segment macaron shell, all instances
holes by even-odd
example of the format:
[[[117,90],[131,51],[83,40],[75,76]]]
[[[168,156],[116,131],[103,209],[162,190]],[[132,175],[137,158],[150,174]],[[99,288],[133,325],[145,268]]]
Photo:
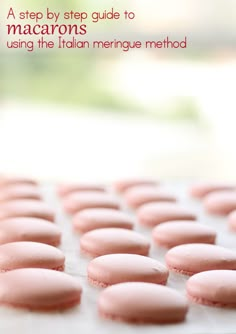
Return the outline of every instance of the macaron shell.
[[[140,283],[133,282],[129,283],[125,283],[117,284],[107,288],[101,292],[98,301],[98,309],[101,317],[119,321],[138,323],[172,323],[179,322],[184,320],[188,309],[188,304],[186,298],[174,290],[160,285],[148,283]]]
[[[167,266],[170,270],[190,276],[199,272],[210,270],[215,270],[219,269],[224,270],[236,270],[236,252],[226,248],[219,246],[207,244],[186,244],[184,245],[176,246],[168,251],[165,258]]]
[[[196,215],[192,211],[177,204],[173,203],[165,202],[159,203],[151,203],[145,204],[138,209],[137,214],[138,220],[140,224],[149,227],[153,227],[159,224],[169,221],[174,220],[172,221],[179,220],[196,220]]]
[[[194,184],[190,187],[189,192],[190,196],[196,198],[201,199],[207,195],[213,192],[218,191],[236,190],[236,186],[235,184],[231,184],[224,182],[200,182],[195,184]]]
[[[39,188],[34,185],[10,185],[12,186],[4,187],[2,190],[0,187],[0,202],[5,202],[5,201],[21,199],[25,199],[42,200],[42,198]]]
[[[82,289],[78,280],[64,273],[45,269],[26,268],[28,269],[20,269],[0,274],[0,304],[2,305],[21,308],[25,308],[31,310],[50,311],[72,307],[80,303]]]
[[[0,178],[0,187],[3,187],[11,185],[15,185],[20,184],[25,185],[29,184],[30,185],[37,185],[37,181],[33,179],[27,177],[17,176],[11,176],[1,175]]]
[[[176,198],[174,195],[167,191],[153,186],[137,186],[135,187],[131,187],[133,188],[127,190],[124,195],[124,198],[128,206],[134,209],[136,209],[142,205],[147,203],[154,202],[160,202],[164,201],[169,202],[176,202]]]
[[[12,242],[0,246],[0,272],[3,272],[21,268],[41,268],[57,270],[64,270],[65,257],[62,252],[58,249],[52,246],[40,243],[30,242]]]
[[[64,184],[60,184],[57,188],[57,192],[60,197],[63,197],[69,194],[74,192],[89,191],[93,191],[104,192],[106,191],[104,186],[96,184],[82,183],[75,183],[69,184],[71,183],[68,183]]]
[[[215,230],[208,226],[202,224],[196,223],[193,221],[184,221],[180,222],[176,221],[175,223],[171,222],[162,223],[154,228],[152,234],[153,239],[156,244],[163,247],[169,248],[174,247],[178,245],[192,243],[200,243],[215,244],[216,234]]]
[[[78,193],[73,193],[63,198],[63,206],[65,211],[70,214],[75,214],[75,213],[85,209],[92,208],[104,208],[117,209],[117,211],[120,207],[120,204],[116,198],[109,194],[100,192],[76,192]]]
[[[230,214],[232,211],[236,210],[236,191],[218,191],[220,192],[215,192],[208,195],[204,198],[204,202],[203,202],[205,210],[210,214],[219,215],[220,215],[224,216]]]
[[[211,306],[224,307],[236,307],[236,271],[228,270],[213,270],[200,273],[193,276],[188,280],[186,285],[187,291],[188,296],[191,301],[202,304]]]
[[[104,229],[99,229],[88,232],[83,235],[80,239],[80,249],[82,253],[92,257],[95,257],[108,254],[120,253],[124,253],[144,255],[148,255],[150,247],[150,244],[148,239],[142,235],[136,232],[125,229],[117,228],[106,228]]]
[[[33,200],[13,200],[15,201],[11,201],[0,204],[0,220],[16,217],[29,217],[40,218],[51,221],[52,223],[55,219],[55,213],[53,209],[47,204],[41,201]]]
[[[151,258],[144,256],[133,254],[110,254],[102,256],[96,258],[89,263],[87,271],[88,275],[88,279],[90,283],[97,286],[104,287],[115,284],[125,282],[146,282],[160,284],[166,284],[168,277],[168,269],[163,265],[159,262]]]
[[[72,220],[74,229],[81,233],[85,233],[92,230],[100,228],[108,228],[112,227],[129,229],[133,229],[134,221],[132,216],[124,212],[113,209],[94,208],[90,209],[86,209],[79,212],[75,215]]]
[[[236,231],[236,210],[232,212],[231,212],[228,218],[228,222],[227,220],[229,228],[231,231]]]
[[[114,182],[113,186],[115,190],[119,193],[123,193],[124,192],[130,188],[137,186],[155,186],[159,183],[156,181],[151,179],[145,178],[132,178],[128,179],[122,179],[115,182]]]
[[[59,246],[61,239],[61,233],[60,229],[49,221],[43,219],[26,217],[20,217],[18,218],[11,218],[4,220],[0,222],[0,244],[3,244],[11,242],[24,241],[28,241],[39,242],[47,244],[54,246]]]

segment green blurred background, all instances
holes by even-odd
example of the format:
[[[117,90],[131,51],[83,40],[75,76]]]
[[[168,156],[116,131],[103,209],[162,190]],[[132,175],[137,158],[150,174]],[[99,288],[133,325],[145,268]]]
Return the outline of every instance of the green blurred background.
[[[235,121],[236,53],[236,0],[177,0],[144,0],[117,1],[113,0],[87,1],[76,0],[60,1],[55,0],[31,2],[24,0],[6,1],[0,3],[1,34],[0,53],[0,81],[1,101],[0,140],[3,152],[0,163],[3,169],[32,173],[48,177],[54,176],[57,169],[58,177],[75,176],[79,167],[81,175],[93,176],[93,168],[87,167],[97,165],[97,174],[104,178],[127,173],[145,174],[176,178],[197,178],[202,177],[233,178],[236,165],[236,155],[232,144],[236,139],[234,128]],[[17,10],[44,10],[48,7],[52,10],[61,12],[73,10],[84,11],[103,11],[113,7],[119,11],[129,10],[135,12],[136,17],[134,21],[104,22],[94,24],[87,22],[88,30],[87,38],[91,40],[163,40],[167,35],[174,40],[180,40],[187,36],[189,48],[173,50],[147,49],[131,51],[91,49],[85,50],[37,50],[32,53],[25,50],[7,50],[6,45],[6,15],[11,5]],[[40,159],[50,159],[50,173],[49,166],[39,168]],[[62,163],[60,154],[65,156],[66,162]],[[88,149],[94,158],[88,159]],[[50,157],[54,150],[54,162]],[[18,153],[17,143],[21,149]],[[38,158],[34,150],[36,146]],[[108,161],[111,167],[107,167]]]
[[[132,92],[121,95],[119,86],[114,84],[117,73],[112,73],[113,66],[117,70],[120,64],[124,67],[131,57],[138,58],[137,51],[130,51],[129,55],[119,50],[75,50],[71,49],[63,50],[36,51],[32,53],[21,50],[11,50],[6,53],[3,47],[2,56],[4,67],[4,85],[2,89],[3,95],[16,98],[54,103],[93,107],[95,111],[99,108],[110,111],[146,113],[150,111],[152,115],[170,119],[199,119],[198,105],[194,96],[176,95],[173,100],[164,107],[155,97],[155,92],[152,92],[152,103],[141,103]],[[123,20],[117,21],[102,22],[95,24],[88,22],[88,38],[94,38],[98,36],[104,40],[108,39],[155,40],[162,39],[168,35],[175,40],[188,36],[188,48],[184,50],[147,50],[138,51],[142,55],[133,78],[135,82],[139,81],[140,86],[147,90],[149,85],[156,85],[157,97],[161,78],[154,73],[148,73],[149,77],[141,77],[138,71],[145,72],[145,62],[151,61],[159,64],[170,59],[178,63],[187,62],[193,67],[195,63],[204,62],[210,62],[221,47],[220,45],[213,49],[207,45],[207,38],[211,38],[211,34],[214,30],[214,23],[211,17],[212,11],[195,2],[190,3],[181,0],[177,7],[175,1],[169,1],[163,6],[163,1],[147,1],[145,5],[140,1],[130,1],[128,5],[125,1],[107,1],[101,0],[94,5],[94,1],[80,1],[70,0],[66,2],[51,1],[47,2],[41,0],[33,3],[23,0],[17,0],[13,6],[15,10],[27,10],[41,11],[48,6],[51,10],[63,12],[71,9],[81,11],[101,11],[114,7],[122,12],[127,8],[135,12],[136,19],[127,23]],[[196,22],[200,21],[202,27],[202,16],[204,12],[203,24],[212,24],[212,28],[208,33],[208,37],[200,31]],[[125,73],[119,73],[118,79],[126,80]],[[4,8],[6,13],[9,7],[6,0]],[[213,5],[217,9],[217,0]],[[68,23],[61,19],[59,23]],[[227,26],[224,33],[227,34]],[[133,82],[129,80],[129,86]]]

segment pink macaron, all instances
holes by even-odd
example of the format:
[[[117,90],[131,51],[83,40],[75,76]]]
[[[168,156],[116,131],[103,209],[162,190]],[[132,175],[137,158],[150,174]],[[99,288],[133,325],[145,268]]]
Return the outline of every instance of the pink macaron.
[[[152,179],[144,178],[127,178],[129,179],[124,179],[118,180],[112,184],[114,188],[118,193],[122,193],[131,188],[135,186],[155,186],[159,183],[158,182]]]
[[[127,283],[122,283],[113,285],[103,290],[100,295],[98,301],[98,309],[100,317],[107,319],[131,323],[155,323],[164,324],[181,322],[185,319],[188,309],[188,303],[185,297],[176,291],[170,288],[156,284],[137,282],[129,282]]]
[[[186,285],[188,298],[192,301],[196,303],[205,305],[209,306],[222,307],[227,307],[236,308],[236,271],[232,270],[212,270],[199,273],[193,276],[188,280]]]
[[[98,184],[86,183],[66,183],[58,185],[57,190],[58,195],[61,197],[67,196],[68,195],[74,192],[88,191],[92,191],[105,192],[106,190],[107,189],[103,186]]]
[[[182,274],[190,276],[203,271],[214,270],[236,270],[236,252],[226,248],[219,246],[207,244],[187,244],[183,245],[180,245],[173,248],[168,251],[165,258],[168,268],[172,271]]]
[[[39,218],[51,221],[52,223],[55,219],[55,213],[53,209],[46,203],[41,201],[33,200],[25,200],[21,199],[23,200],[18,200],[10,201],[0,204],[0,221],[4,219],[16,217],[28,217]]]
[[[81,233],[85,233],[91,230],[102,228],[109,228],[113,227],[129,229],[133,229],[134,221],[133,217],[129,214],[118,210],[112,209],[94,208],[90,208],[92,209],[87,209],[80,211],[76,214],[74,216],[72,220],[73,224],[74,230]]]
[[[228,217],[227,224],[228,222],[228,226],[230,230],[235,232],[236,230],[236,210],[234,211],[232,211]]]
[[[150,247],[150,243],[148,239],[139,233],[130,230],[119,228],[104,228],[90,231],[84,234],[80,239],[80,249],[82,253],[91,257],[95,257],[108,254],[120,253],[137,254],[146,256],[149,252]]]
[[[16,269],[23,268],[42,268],[63,271],[64,269],[65,258],[62,252],[58,249],[52,246],[41,243],[31,242],[12,242],[0,246],[0,272],[4,272]]]
[[[58,246],[61,241],[61,232],[59,228],[54,224],[49,221],[43,219],[26,217],[19,217],[15,218],[11,218],[4,220],[0,222],[0,244],[3,244],[11,242],[22,241],[31,241],[43,243],[48,244],[54,246]]]
[[[201,243],[214,244],[216,237],[216,231],[212,228],[203,224],[193,223],[195,221],[175,221],[174,224],[172,221],[161,224],[157,226],[153,229],[152,235],[154,242],[158,245],[166,248],[170,248],[174,247],[178,245],[192,243]]]
[[[144,256],[133,254],[110,254],[102,256],[93,259],[89,264],[87,270],[88,280],[92,285],[100,287],[106,287],[115,284],[125,282],[145,282],[165,285],[167,281],[169,272],[167,268],[159,262],[151,258]]]
[[[31,178],[26,177],[22,176],[16,176],[0,175],[0,188],[7,186],[20,184],[24,185],[28,184],[29,185],[36,185],[38,184],[37,181]]]
[[[180,206],[179,204],[166,202],[162,202],[158,203],[151,203],[145,204],[139,208],[137,212],[138,220],[140,224],[149,227],[153,227],[157,225],[168,221],[185,220],[196,220],[196,216],[190,209]]]
[[[118,200],[113,196],[110,194],[99,192],[87,192],[83,191],[85,192],[78,192],[72,193],[68,195],[63,198],[63,206],[65,211],[69,214],[75,214],[75,213],[85,209],[92,208],[99,208],[120,209],[120,204]]]
[[[126,204],[131,208],[136,209],[142,205],[147,203],[154,202],[174,202],[176,201],[176,197],[171,193],[170,192],[165,190],[158,187],[150,186],[137,186],[129,189],[125,192],[124,197]]]
[[[78,280],[64,273],[46,269],[32,268],[26,268],[22,269],[19,269],[0,274],[0,305],[9,307],[27,309],[33,311],[54,311],[67,309],[75,306],[79,304],[81,299],[82,289],[81,285]]]
[[[233,211],[236,210],[236,191],[217,191],[219,192],[215,192],[211,193],[204,198],[203,204],[206,211],[210,214],[216,215],[220,215],[224,216],[227,215]]]
[[[35,185],[25,184],[20,184],[18,185],[12,185],[2,188],[0,188],[0,203],[3,202],[12,200],[23,199],[42,200],[42,196],[39,189]]]
[[[225,182],[216,182],[218,181],[209,182],[205,181],[207,182],[199,182],[194,184],[190,187],[189,192],[190,196],[196,198],[201,199],[205,197],[207,195],[213,192],[218,191],[225,191],[236,190],[236,184],[232,184]]]

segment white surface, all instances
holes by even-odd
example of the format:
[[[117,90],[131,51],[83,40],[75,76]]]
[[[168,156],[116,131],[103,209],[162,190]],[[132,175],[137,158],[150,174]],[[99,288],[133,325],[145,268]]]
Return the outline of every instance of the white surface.
[[[44,186],[45,199],[53,206],[57,208],[58,214],[56,223],[61,226],[63,233],[63,241],[61,247],[66,256],[66,272],[79,278],[83,286],[83,293],[81,305],[69,311],[53,313],[37,313],[2,307],[0,309],[0,333],[8,334],[42,334],[52,333],[61,334],[67,333],[76,334],[80,333],[85,334],[121,334],[130,334],[134,333],[141,334],[171,333],[175,334],[192,333],[190,334],[211,333],[236,333],[236,323],[235,310],[228,310],[191,304],[186,322],[180,324],[170,325],[150,325],[146,326],[140,325],[130,325],[99,319],[97,314],[96,303],[100,289],[92,287],[87,283],[86,276],[86,269],[89,259],[79,256],[79,237],[72,232],[70,219],[64,215],[60,207],[58,200],[55,196],[53,186]],[[184,203],[189,207],[199,214],[199,219],[203,222],[215,228],[218,232],[218,237],[217,244],[231,248],[236,248],[236,234],[230,234],[227,229],[226,219],[217,218],[206,216],[202,210],[200,203],[190,200],[186,195],[186,186],[176,185],[165,185],[179,195],[180,202]],[[167,285],[178,290],[184,294],[185,292],[185,284],[187,277],[175,274],[171,274]],[[156,247],[152,247],[150,256],[163,262],[165,251]],[[135,228],[150,237],[150,230],[144,229],[137,225]]]
[[[68,107],[7,102],[0,109],[0,173],[17,174],[27,175],[45,180],[55,181],[60,180],[74,180],[103,181],[107,182],[123,176],[145,176],[170,180],[215,179],[225,181],[235,180],[236,158],[234,147],[231,143],[236,141],[235,131],[228,131],[228,127],[219,137],[214,129],[194,122],[164,122],[146,117],[138,117],[123,113],[119,114],[107,112],[83,110]],[[234,138],[226,139],[230,134],[234,134]]]

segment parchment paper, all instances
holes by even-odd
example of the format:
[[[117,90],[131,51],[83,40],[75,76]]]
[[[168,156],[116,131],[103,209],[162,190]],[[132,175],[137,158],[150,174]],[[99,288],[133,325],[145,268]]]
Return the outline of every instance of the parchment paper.
[[[96,301],[101,290],[90,286],[87,282],[86,277],[86,269],[89,259],[79,255],[79,237],[73,233],[70,218],[63,213],[53,185],[43,185],[42,188],[46,201],[56,208],[57,212],[57,218],[56,222],[61,228],[63,232],[63,239],[61,247],[60,247],[66,256],[66,272],[78,278],[81,282],[83,286],[83,293],[81,305],[71,310],[62,312],[52,313],[38,313],[4,307],[0,307],[0,333],[19,334],[24,334],[28,333],[41,334],[53,333],[58,334],[64,333],[75,334],[90,334],[94,333],[103,334],[146,334],[169,333],[173,334],[184,333],[189,333],[193,334],[202,333],[236,333],[236,310],[229,310],[191,304],[187,318],[184,323],[172,325],[129,325],[100,319],[97,314]],[[236,235],[229,232],[227,228],[226,219],[222,218],[207,216],[203,211],[200,203],[189,199],[186,192],[187,184],[166,184],[165,188],[172,190],[178,195],[180,202],[191,208],[197,213],[201,222],[213,227],[217,230],[218,234],[217,244],[225,246],[233,249],[236,248]],[[175,274],[171,274],[167,285],[176,289],[185,295],[185,284],[187,277]],[[165,250],[152,245],[150,256],[164,262]],[[135,229],[150,237],[150,230],[144,229],[137,225]]]

